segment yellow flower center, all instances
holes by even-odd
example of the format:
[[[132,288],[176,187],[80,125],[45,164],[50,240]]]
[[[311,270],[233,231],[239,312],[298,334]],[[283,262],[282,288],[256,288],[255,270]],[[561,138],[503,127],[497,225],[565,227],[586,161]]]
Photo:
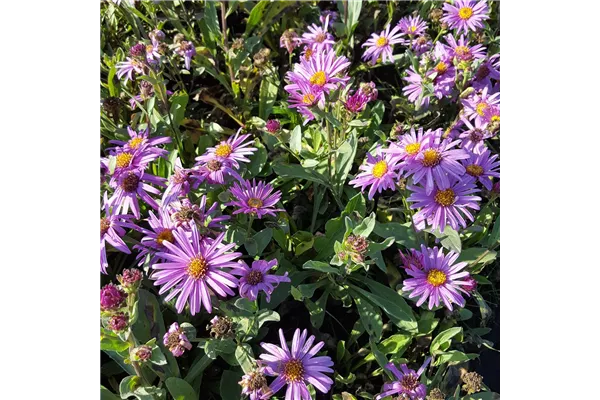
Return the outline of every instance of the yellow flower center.
[[[483,103],[479,103],[476,107],[476,111],[480,116],[484,116],[484,112],[487,110],[488,106],[485,102],[481,102]]]
[[[428,283],[436,287],[440,286],[445,283],[447,278],[445,273],[439,270],[435,269],[428,271],[427,279]]]
[[[303,95],[302,102],[305,104],[311,104],[314,102],[315,98],[316,97],[312,94],[310,93]]]
[[[443,74],[448,71],[448,66],[445,62],[441,61],[436,65],[435,69],[438,74]]]
[[[109,229],[111,224],[109,220],[106,218],[101,218],[100,225],[101,234],[105,234],[108,230]]]
[[[466,172],[470,175],[475,177],[479,177],[483,172],[483,168],[481,166],[473,164],[474,165],[468,165],[466,168]]]
[[[208,271],[208,264],[204,258],[200,254],[190,260],[187,267],[187,274],[195,280],[201,279],[205,277]]]
[[[408,155],[412,156],[418,153],[420,149],[420,143],[416,142],[417,143],[412,143],[405,146],[405,150]]]
[[[284,373],[285,378],[288,382],[291,381],[300,381],[303,377],[304,370],[302,362],[299,360],[293,359],[289,361],[284,365]]]
[[[143,143],[144,139],[143,137],[135,137],[128,142],[129,147],[133,148],[131,149],[136,149]]]
[[[498,122],[499,124],[500,120],[500,116],[498,115],[494,115],[493,117],[492,115],[491,122]]]
[[[132,153],[124,152],[119,154],[116,157],[116,167],[119,168],[123,168],[128,167],[133,157]]]
[[[229,156],[232,152],[232,148],[229,144],[225,143],[221,143],[223,144],[219,144],[216,148],[215,153],[217,156],[225,158]]]
[[[423,156],[422,165],[426,167],[432,167],[438,165],[441,160],[441,156],[439,152],[436,150],[432,149],[428,149],[423,152]]]
[[[247,201],[247,205],[250,207],[254,208],[258,208],[262,207],[263,203],[264,202],[260,199],[256,198],[251,198]]]
[[[470,51],[468,47],[464,46],[457,46],[454,50],[455,54],[459,57],[464,57],[470,54]]]
[[[451,189],[446,189],[444,190],[438,190],[436,194],[435,195],[435,201],[439,204],[443,206],[449,206],[454,203],[455,199],[455,194],[453,190]]]
[[[159,245],[163,245],[163,241],[167,241],[170,243],[174,243],[174,237],[171,229],[164,229],[157,235],[157,239],[156,240]]]
[[[306,61],[310,61],[310,59],[313,53],[313,50],[309,48],[309,49],[306,50],[304,56],[306,60]]]
[[[388,166],[386,162],[387,161],[381,161],[377,162],[373,167],[372,172],[373,177],[378,178],[380,178],[387,173],[388,169]]]
[[[408,29],[409,31],[414,33],[416,31],[417,27],[415,26],[410,26]]]
[[[464,20],[468,20],[473,14],[473,9],[469,7],[463,7],[459,9],[459,17]]]
[[[321,86],[325,85],[326,81],[326,76],[324,72],[325,71],[317,71],[310,79],[310,83],[313,85]]]
[[[389,43],[388,39],[384,37],[380,37],[376,42],[376,46],[379,47],[381,47],[385,46]]]

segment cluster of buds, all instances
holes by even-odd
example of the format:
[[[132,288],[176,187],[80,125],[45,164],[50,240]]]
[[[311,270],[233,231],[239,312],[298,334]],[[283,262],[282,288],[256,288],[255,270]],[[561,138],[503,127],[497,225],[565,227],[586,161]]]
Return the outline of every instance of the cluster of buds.
[[[125,291],[129,293],[137,291],[141,282],[142,278],[142,271],[135,268],[125,269],[122,274],[117,276],[117,279],[120,283],[122,287]]]
[[[210,321],[212,325],[206,326],[210,331],[211,336],[217,339],[229,338],[234,336],[233,321],[230,317],[224,316],[220,317],[216,316]]]
[[[341,261],[342,260],[347,262],[349,258],[356,263],[360,263],[364,262],[367,251],[368,251],[369,243],[368,239],[362,236],[351,235],[343,242],[343,250],[337,254]]]
[[[243,48],[244,46],[244,39],[242,38],[237,38],[233,40],[231,47],[232,50],[239,50]]]
[[[436,388],[435,388],[431,390],[429,394],[426,398],[428,400],[445,400],[445,398],[446,398],[444,394],[440,389]]]
[[[101,288],[101,300],[100,298],[101,313],[106,328],[116,333],[124,331],[128,327],[129,321],[129,315],[122,311],[126,304],[127,294],[123,289],[111,283],[110,283]]]

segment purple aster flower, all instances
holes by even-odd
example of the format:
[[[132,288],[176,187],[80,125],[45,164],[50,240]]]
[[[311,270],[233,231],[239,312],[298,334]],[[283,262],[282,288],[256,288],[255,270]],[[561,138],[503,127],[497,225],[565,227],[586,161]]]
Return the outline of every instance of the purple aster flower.
[[[472,80],[472,87],[479,91],[484,89],[485,87],[492,88],[492,84],[491,79],[498,81],[500,80],[500,54],[495,54],[490,57],[481,64],[478,68]]]
[[[374,155],[367,153],[366,163],[359,167],[360,173],[349,183],[355,187],[360,187],[362,192],[366,187],[371,186],[368,193],[368,199],[372,200],[376,192],[379,193],[385,189],[395,189],[395,184],[401,167],[390,153],[383,153],[381,147],[377,147],[374,151]]]
[[[381,57],[383,63],[389,62],[393,62],[393,50],[392,45],[399,43],[403,40],[401,38],[403,34],[400,30],[400,26],[395,26],[390,32],[390,25],[389,25],[379,34],[373,33],[371,36],[361,47],[368,47],[361,58],[366,61],[370,59],[372,65],[376,64],[378,59]]]
[[[181,356],[186,350],[191,350],[192,346],[184,332],[179,326],[178,322],[174,322],[169,328],[169,330],[164,334],[163,339],[163,343],[165,347],[169,349],[174,356],[177,357]]]
[[[475,219],[468,209],[479,210],[479,202],[481,198],[472,194],[481,191],[475,187],[475,181],[469,179],[464,179],[451,182],[443,183],[429,193],[422,187],[409,184],[408,189],[412,192],[407,201],[412,203],[410,209],[420,209],[413,217],[413,221],[417,229],[421,230],[425,228],[426,223],[434,229],[438,228],[442,233],[447,225],[458,231],[459,227],[466,228],[467,224],[463,216],[466,216],[471,222]]]
[[[417,372],[408,368],[406,364],[402,364],[399,369],[391,362],[386,365],[386,369],[392,372],[397,379],[397,381],[384,384],[383,388],[383,392],[376,396],[374,400],[378,400],[396,394],[401,395],[397,398],[403,398],[402,395],[408,396],[412,400],[424,400],[427,392],[426,385],[420,383],[419,378],[431,361],[431,357],[428,357],[424,362]]]
[[[284,209],[273,208],[279,201],[281,197],[281,192],[277,191],[273,193],[273,187],[260,180],[257,185],[255,178],[252,182],[248,180],[242,180],[234,183],[230,190],[234,200],[225,205],[239,208],[232,213],[236,214],[242,213],[255,215],[259,219],[266,215],[276,216],[276,212],[285,211]]]
[[[289,95],[288,100],[289,104],[288,108],[296,108],[298,112],[304,116],[304,125],[315,118],[314,114],[310,110],[311,107],[316,106],[323,108],[325,104],[325,99],[323,90],[319,86],[314,86],[307,82],[299,81],[297,85],[297,89],[293,89],[288,90]]]
[[[250,140],[244,143],[245,140],[251,136],[248,134],[240,135],[241,127],[235,135],[225,141],[221,141],[216,147],[208,147],[204,155],[196,158],[196,161],[205,161],[207,162],[215,158],[221,162],[226,161],[230,162],[235,168],[239,168],[238,161],[245,162],[250,162],[250,160],[245,156],[250,155],[258,149],[252,146],[254,140]]]
[[[480,123],[487,122],[488,118],[486,118],[486,110],[493,106],[499,109],[500,103],[500,91],[492,94],[488,94],[488,87],[484,87],[480,93],[475,93],[467,99],[461,100],[464,107],[464,113],[470,120],[475,119],[475,121],[479,120]]]
[[[218,235],[224,228],[221,223],[231,218],[228,215],[216,216],[218,202],[213,203],[206,211],[206,197],[204,194],[200,199],[200,205],[193,204],[190,200],[186,198],[173,202],[169,206],[169,210],[171,215],[171,219],[175,222],[176,227],[184,227],[182,228],[190,232],[192,223],[196,224],[200,236],[204,238],[208,235]]]
[[[294,71],[288,71],[286,75],[287,79],[293,83],[285,86],[285,90],[291,93],[293,90],[300,90],[299,83],[304,82],[320,89],[326,93],[337,89],[340,85],[345,86],[350,78],[345,71],[350,65],[350,61],[344,56],[337,57],[334,50],[329,51],[323,51],[314,53],[308,61],[303,57],[300,58],[300,64],[295,64]]]
[[[153,29],[149,34],[149,36],[151,40],[154,47],[159,47],[160,43],[165,40],[166,36],[165,36],[164,32],[158,29]]]
[[[418,269],[423,269],[423,255],[420,251],[413,249],[409,249],[405,256],[400,250],[399,254],[402,261],[402,267],[405,269],[413,268]]]
[[[327,30],[328,26],[329,17],[327,16],[321,27],[315,24],[308,26],[308,31],[310,32],[305,32],[300,38],[296,39],[299,43],[307,46],[316,52],[327,51],[331,50],[335,43],[334,38]]]
[[[465,167],[466,171],[465,177],[471,177],[475,180],[479,181],[486,189],[491,191],[493,186],[492,179],[493,177],[500,178],[499,168],[500,164],[498,160],[497,162],[498,154],[492,155],[490,151],[484,147],[480,153],[471,153],[469,158],[461,161]]]
[[[418,107],[422,107],[427,108],[429,105],[429,96],[426,96],[424,92],[424,81],[422,76],[413,69],[415,68],[411,66],[410,68],[406,70],[408,76],[402,78],[410,84],[403,87],[402,90],[403,94],[407,96],[409,101],[413,103]]]
[[[457,41],[453,35],[449,34],[444,37],[449,45],[445,45],[440,42],[440,46],[437,46],[438,51],[443,47],[451,58],[455,58],[459,61],[471,61],[475,59],[480,59],[485,58],[486,54],[485,48],[482,44],[478,44],[472,47],[469,46],[467,38],[463,34]]]
[[[111,140],[110,143],[122,146],[124,151],[128,152],[141,151],[146,157],[142,162],[146,164],[160,157],[165,157],[169,154],[167,150],[156,147],[158,145],[170,143],[172,139],[169,137],[161,136],[150,138],[149,128],[137,132],[129,126],[127,128],[130,140],[126,142],[118,140]],[[152,154],[154,157],[148,157],[148,154]]]
[[[160,190],[150,185],[151,184],[164,187],[166,179],[152,175],[140,170],[137,171],[129,171],[119,175],[116,179],[115,190],[112,196],[109,200],[110,205],[115,207],[117,213],[122,210],[124,214],[128,214],[130,207],[136,219],[140,219],[140,208],[138,200],[138,196],[147,204],[155,209],[159,208],[158,203],[149,194],[160,195]]]
[[[192,189],[197,189],[200,183],[198,175],[194,174],[194,171],[190,169],[183,169],[180,158],[175,159],[174,172],[169,179],[169,183],[163,194],[162,203],[162,207],[164,207],[171,202],[176,200],[180,197],[186,196],[190,191]]]
[[[330,10],[323,10],[319,18],[321,23],[330,27],[334,26],[333,25],[333,22],[337,20],[338,18],[338,13],[334,11]]]
[[[174,288],[164,301],[168,301],[179,295],[175,305],[178,313],[182,312],[185,306],[189,301],[191,316],[201,311],[202,305],[210,314],[213,310],[209,292],[209,288],[217,294],[223,297],[235,295],[231,288],[238,287],[238,280],[224,269],[229,268],[237,268],[238,264],[234,260],[242,255],[240,252],[225,253],[238,245],[234,243],[226,245],[221,244],[226,233],[222,233],[213,241],[208,242],[200,239],[196,225],[192,223],[191,236],[181,227],[172,232],[176,242],[172,244],[167,241],[162,243],[168,252],[158,252],[157,256],[169,262],[152,264],[153,272],[150,279],[155,280],[154,286],[162,286],[158,294],[162,294]]]
[[[431,39],[428,35],[424,34],[424,35],[418,37],[414,40],[413,40],[411,49],[412,49],[416,56],[419,57],[431,49],[433,46]]]
[[[286,48],[286,49],[290,55],[299,44],[299,42],[297,33],[290,29],[289,29],[284,32],[280,38],[280,48]]]
[[[370,101],[370,97],[364,93],[359,89],[353,94],[348,96],[345,102],[343,102],[344,106],[349,112],[354,113],[358,113],[364,110],[366,104]]]
[[[176,54],[180,55],[180,56],[184,57],[185,67],[188,71],[190,69],[191,63],[192,58],[196,55],[196,51],[195,47],[193,43],[188,41],[182,40],[178,45],[178,47],[174,50]]]
[[[427,28],[427,23],[421,19],[421,17],[417,15],[416,17],[412,16],[407,16],[401,19],[397,24],[403,34],[407,35],[412,38],[424,34]],[[410,41],[404,41],[409,43]]]
[[[437,63],[433,69],[427,72],[428,78],[433,80],[433,87],[434,89],[433,94],[439,99],[440,99],[449,94],[450,94],[455,85],[455,74],[456,70],[452,63],[451,59],[442,59]]]
[[[279,121],[276,119],[269,119],[266,123],[265,127],[268,132],[273,134],[277,133],[281,129],[281,125]]]
[[[485,0],[477,2],[473,0],[456,0],[453,5],[446,3],[443,4],[444,15],[440,21],[448,24],[449,28],[456,29],[459,34],[462,30],[466,35],[469,30],[476,31],[484,27],[483,21],[488,19],[489,9]]]
[[[254,370],[243,376],[241,381],[237,383],[242,387],[242,394],[250,396],[250,400],[260,400],[268,398],[272,395],[271,389],[268,387],[266,379],[263,372],[264,368],[259,368]]]
[[[460,254],[450,251],[444,256],[443,249],[435,247],[432,249],[421,245],[421,250],[424,255],[424,266],[422,270],[416,269],[407,269],[406,272],[414,278],[404,279],[402,291],[410,292],[409,298],[420,297],[415,305],[420,306],[428,299],[428,309],[431,310],[435,306],[439,306],[442,301],[449,310],[453,311],[452,302],[464,308],[465,300],[459,292],[468,293],[460,286],[467,286],[469,283],[466,279],[470,277],[469,272],[465,271],[459,272],[467,266],[466,262],[455,263]]]
[[[101,298],[100,303],[102,311],[114,311],[118,309],[124,305],[127,298],[127,294],[123,290],[111,283],[110,283],[101,288]]]
[[[239,292],[241,297],[244,297],[252,301],[256,300],[261,290],[265,292],[267,302],[270,302],[270,297],[275,288],[282,282],[290,282],[287,271],[283,276],[271,275],[267,273],[278,264],[277,258],[270,261],[258,260],[253,262],[251,268],[244,262],[240,260],[238,269],[232,271],[232,274],[240,276],[239,283]]]
[[[444,186],[446,187],[450,184],[449,177],[453,177],[460,179],[465,172],[464,168],[458,161],[469,157],[468,153],[461,149],[452,149],[460,142],[446,139],[441,140],[442,130],[438,129],[430,133],[434,137],[427,141],[413,160],[406,165],[408,176],[413,175],[413,180],[415,184],[425,181],[424,185],[427,194],[432,194],[434,187],[434,181],[438,187]]]
[[[392,155],[392,159],[396,162],[405,161],[413,161],[417,155],[421,152],[421,149],[427,145],[430,140],[433,140],[433,136],[432,130],[427,130],[424,134],[423,128],[419,128],[417,132],[412,126],[410,132],[405,134],[400,137],[398,143],[392,143],[388,149],[383,150],[383,152]]]
[[[153,85],[149,81],[142,80],[139,86],[140,90],[140,94],[133,97],[129,100],[129,102],[131,109],[135,109],[138,103],[141,103],[155,96],[155,94]],[[166,90],[167,97],[173,94],[173,92],[169,90]]]
[[[124,75],[125,77],[124,85],[129,80],[134,80],[133,74],[136,73],[143,76],[146,72],[147,66],[145,62],[137,58],[126,57],[126,61],[119,62],[116,64],[117,76],[121,80]]]
[[[104,194],[104,206],[105,216],[100,219],[100,229],[101,237],[100,241],[101,259],[101,271],[103,274],[107,274],[106,268],[108,267],[108,263],[106,253],[106,241],[116,249],[127,254],[131,254],[131,252],[121,237],[125,236],[124,226],[130,228],[134,226],[130,221],[132,217],[131,215],[125,215],[117,214],[117,209],[109,205],[106,191]]]
[[[175,240],[172,232],[176,229],[176,223],[172,221],[166,210],[161,208],[158,211],[159,218],[151,211],[149,211],[149,217],[147,220],[150,226],[150,229],[141,228],[137,229],[145,235],[141,240],[139,244],[135,245],[134,249],[140,251],[136,257],[139,261],[138,265],[142,265],[146,256],[149,254],[151,255],[150,263],[153,264],[162,260],[156,256],[156,253],[160,251],[166,251],[166,249],[163,245],[164,240],[173,244]]]
[[[311,335],[307,340],[307,330],[296,329],[292,341],[291,350],[288,346],[282,330],[280,328],[279,332],[281,347],[273,344],[261,343],[261,347],[266,350],[269,354],[261,354],[260,358],[266,363],[265,374],[278,377],[269,385],[272,392],[276,393],[287,384],[285,400],[312,400],[306,383],[311,384],[322,393],[327,393],[333,384],[332,380],[323,373],[333,373],[332,367],[333,363],[329,356],[315,356],[320,349],[324,346],[324,342],[319,342],[312,348],[315,337]]]
[[[197,174],[200,180],[205,180],[210,184],[225,184],[227,176],[231,176],[236,179],[242,179],[239,175],[232,167],[232,161],[224,160],[220,157],[214,156],[208,160],[205,156],[203,160],[196,163],[193,169],[195,174]],[[199,160],[199,157],[195,159]]]
[[[488,139],[494,136],[487,128],[487,123],[482,121],[479,119],[475,119],[475,125],[472,125],[466,118],[461,118],[467,129],[461,132],[457,138],[462,139],[461,146],[462,148],[471,152],[475,152],[479,153],[478,148],[484,144],[484,140]]]
[[[494,134],[500,129],[500,106],[490,106],[485,109],[483,117],[484,121],[489,121],[488,130]]]

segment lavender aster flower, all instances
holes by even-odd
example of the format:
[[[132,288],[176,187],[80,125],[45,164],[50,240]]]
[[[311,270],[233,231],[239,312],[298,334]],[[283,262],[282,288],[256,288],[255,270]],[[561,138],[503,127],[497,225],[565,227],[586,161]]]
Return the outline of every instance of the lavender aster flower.
[[[277,258],[270,261],[258,260],[253,262],[251,268],[244,261],[239,261],[239,268],[232,271],[232,274],[240,276],[239,283],[240,281],[239,290],[240,296],[253,301],[257,299],[258,295],[261,290],[265,292],[267,302],[270,302],[270,297],[275,288],[282,282],[290,282],[287,271],[283,276],[271,275],[267,273],[278,264]]]
[[[492,155],[488,149],[484,148],[480,153],[470,153],[469,159],[461,160],[466,170],[466,177],[471,177],[475,180],[479,181],[486,189],[491,191],[493,186],[492,179],[494,177],[499,178],[500,174],[498,170],[500,165],[499,161],[497,161],[498,155]]]
[[[424,265],[422,270],[416,269],[407,269],[406,272],[414,278],[404,279],[402,291],[410,292],[409,298],[420,297],[415,305],[420,306],[428,299],[428,309],[432,310],[434,306],[439,306],[442,301],[451,312],[453,309],[452,303],[464,308],[465,300],[459,292],[468,293],[461,287],[471,284],[467,280],[470,276],[469,272],[465,271],[459,272],[467,266],[467,262],[462,262],[454,264],[460,254],[450,251],[445,256],[442,248],[427,248],[421,244],[421,249],[424,256]]]
[[[360,173],[349,183],[355,187],[360,187],[362,192],[367,186],[371,186],[368,193],[368,199],[372,200],[375,194],[380,192],[385,189],[394,189],[398,174],[401,167],[393,157],[388,153],[383,153],[382,149],[379,147],[374,150],[374,155],[367,153],[366,163],[359,167]]]
[[[462,148],[471,152],[475,152],[479,154],[479,150],[484,144],[484,140],[491,138],[493,135],[487,128],[487,123],[477,118],[474,125],[470,123],[467,119],[463,118],[461,119],[466,126],[467,130],[462,131],[457,138],[462,139],[461,146]]]
[[[315,118],[314,114],[310,110],[311,107],[316,106],[323,109],[325,104],[324,92],[320,87],[314,86],[307,82],[299,81],[297,85],[297,89],[288,89],[289,95],[288,100],[289,104],[288,108],[296,108],[298,112],[302,114],[304,118],[303,126],[304,125]]]
[[[183,169],[180,158],[179,157],[175,160],[174,173],[169,179],[169,183],[163,194],[162,203],[162,207],[163,207],[180,197],[186,196],[190,191],[192,189],[196,189],[201,182],[191,169]]]
[[[222,297],[233,296],[234,292],[230,289],[238,286],[238,280],[224,269],[229,268],[237,268],[238,264],[233,260],[241,256],[240,252],[225,253],[237,245],[233,243],[226,245],[221,244],[226,233],[222,233],[210,244],[200,239],[196,225],[192,223],[191,236],[181,227],[172,232],[175,239],[174,245],[164,240],[162,244],[169,252],[158,252],[157,256],[168,261],[164,263],[157,263],[152,265],[153,272],[150,278],[156,281],[153,285],[162,286],[158,294],[162,294],[174,288],[164,301],[168,301],[179,295],[175,305],[178,313],[182,312],[185,306],[189,301],[191,314],[194,315],[199,312],[202,306],[210,313],[212,312],[212,305],[209,292],[209,288]]]
[[[244,141],[251,136],[248,134],[240,135],[241,127],[234,136],[222,142],[215,147],[209,147],[206,151],[204,155],[196,158],[196,161],[205,161],[207,162],[215,158],[221,162],[226,161],[230,162],[235,168],[239,168],[238,161],[245,162],[250,162],[250,160],[244,156],[250,155],[258,149],[252,146],[253,142],[252,140],[245,142]]]
[[[364,61],[370,59],[372,65],[376,64],[378,59],[381,57],[383,63],[389,62],[393,62],[392,45],[402,42],[401,38],[403,34],[400,30],[400,26],[396,26],[390,30],[390,25],[389,25],[379,34],[373,33],[371,36],[361,47],[368,47],[362,57]]]
[[[315,24],[308,26],[308,31],[310,32],[305,32],[301,38],[296,39],[301,44],[307,45],[309,47],[314,51],[318,52],[331,50],[335,42],[333,39],[333,35],[327,32],[328,26],[329,17],[327,16],[324,23],[323,21],[323,26],[320,27]]]
[[[266,363],[265,374],[278,377],[269,385],[273,393],[276,393],[287,384],[285,400],[312,400],[306,384],[311,384],[322,393],[327,393],[333,384],[333,380],[323,373],[334,373],[330,367],[334,364],[329,356],[323,356],[315,357],[318,351],[324,346],[324,342],[320,342],[312,347],[315,337],[311,335],[307,340],[307,329],[300,332],[300,328],[295,331],[290,349],[287,344],[281,328],[279,332],[281,347],[273,344],[261,343],[261,347],[266,350],[269,354],[261,354],[260,358]]]
[[[176,224],[171,219],[166,210],[161,208],[158,211],[159,218],[150,210],[148,221],[151,229],[139,228],[139,229],[145,236],[141,239],[140,244],[135,245],[134,249],[140,251],[136,257],[139,261],[138,265],[142,265],[146,256],[149,254],[151,255],[150,263],[153,264],[162,260],[156,256],[156,252],[163,251],[167,251],[163,244],[164,240],[173,244],[175,240],[172,232],[176,229]]]
[[[259,368],[248,373],[243,376],[241,381],[237,383],[242,387],[242,394],[249,395],[250,400],[261,400],[270,397],[272,393],[271,389],[267,386],[267,381],[263,373],[263,368]]]
[[[500,92],[492,94],[488,94],[488,87],[484,87],[481,93],[476,93],[467,99],[461,100],[464,107],[464,115],[471,120],[475,118],[475,121],[479,120],[480,123],[487,122],[488,118],[486,118],[486,110],[493,106],[499,108],[500,102]]]
[[[116,208],[117,213],[122,210],[124,214],[127,214],[130,208],[137,219],[140,219],[140,208],[138,200],[138,196],[147,204],[155,209],[159,208],[158,203],[149,194],[160,195],[160,190],[150,185],[151,184],[164,187],[165,179],[147,173],[143,171],[130,171],[120,175],[116,180],[116,189],[109,201],[112,206]]]
[[[188,41],[183,40],[179,42],[178,46],[175,50],[175,53],[183,57],[184,57],[185,67],[188,71],[190,69],[191,63],[192,58],[196,55],[196,51],[195,47],[193,43]]]
[[[116,208],[110,206],[107,196],[106,191],[104,194],[104,206],[105,216],[100,219],[100,232],[101,236],[100,241],[101,263],[101,271],[103,274],[107,274],[106,268],[108,267],[108,263],[106,253],[106,241],[116,249],[127,254],[131,254],[131,252],[125,243],[121,238],[125,235],[124,227],[131,227],[134,225],[129,222],[133,216],[129,215],[125,215],[117,214]]]
[[[481,198],[472,194],[480,191],[476,187],[474,181],[469,179],[464,179],[441,184],[439,187],[429,193],[423,188],[419,186],[409,185],[408,188],[412,192],[407,201],[413,203],[410,207],[413,209],[420,209],[413,218],[416,228],[421,230],[425,228],[425,222],[434,229],[438,228],[442,233],[446,225],[450,225],[455,230],[459,230],[459,226],[464,228],[468,225],[462,215],[467,217],[471,222],[475,219],[468,209],[479,210],[479,202]]]
[[[416,269],[423,269],[423,259],[424,255],[419,251],[415,249],[409,249],[405,256],[400,250],[399,254],[402,261],[402,267],[405,269],[413,268]]]
[[[126,57],[126,60],[116,63],[117,76],[120,80],[124,75],[125,77],[124,85],[129,80],[134,80],[133,74],[136,73],[140,75],[144,75],[147,69],[147,65],[144,60],[134,57]]]
[[[485,87],[492,88],[492,84],[491,79],[498,81],[500,80],[500,54],[495,54],[490,57],[481,64],[478,68],[472,80],[472,87],[477,90],[483,90]]]
[[[191,350],[192,346],[184,332],[179,326],[178,322],[174,322],[169,328],[163,337],[163,343],[165,347],[169,349],[174,356],[177,357],[181,356],[186,350]]]
[[[402,90],[403,94],[407,96],[409,101],[414,103],[418,107],[422,107],[427,108],[429,105],[429,96],[424,95],[424,81],[422,76],[413,69],[415,68],[411,66],[410,68],[406,70],[408,76],[402,79],[406,80],[409,84],[403,87]]]
[[[154,47],[159,47],[160,43],[160,42],[164,41],[166,36],[165,36],[164,32],[158,29],[153,29],[149,34],[149,36],[151,40]]]
[[[403,398],[402,395],[406,396],[412,400],[424,400],[427,392],[426,391],[427,389],[425,385],[419,382],[419,378],[424,371],[431,360],[429,356],[424,362],[417,372],[408,368],[406,364],[402,364],[399,369],[391,362],[386,365],[386,369],[392,372],[397,379],[397,381],[384,384],[383,388],[383,392],[376,396],[374,400],[379,400],[388,396],[399,394],[399,398]]]
[[[171,214],[171,218],[175,223],[177,227],[182,227],[186,230],[191,230],[192,223],[196,225],[200,236],[204,236],[210,233],[216,233],[224,229],[221,222],[228,220],[230,217],[226,215],[220,216],[213,215],[217,212],[218,202],[213,203],[206,211],[206,197],[204,194],[200,199],[200,205],[193,204],[190,200],[186,198],[173,202],[168,206]]]
[[[333,26],[333,22],[337,20],[338,18],[338,13],[334,11],[330,10],[323,10],[319,18],[320,22],[324,25],[328,25],[326,26],[331,27]]]
[[[236,179],[241,179],[240,175],[231,167],[233,166],[231,161],[225,160],[215,155],[215,156],[209,159],[205,156],[202,161],[197,162],[194,167],[194,173],[198,175],[198,180],[205,180],[210,184],[225,184],[226,180],[226,177],[230,176]]]
[[[451,29],[456,29],[459,34],[462,30],[466,35],[469,30],[476,31],[484,28],[483,21],[488,19],[489,9],[485,0],[482,0],[476,3],[474,0],[456,0],[454,5],[447,3],[443,4],[444,15],[441,19],[441,21],[447,23]]]
[[[431,39],[428,35],[424,34],[424,35],[418,37],[414,40],[413,40],[411,49],[412,49],[416,56],[419,57],[431,49],[433,45]]]
[[[345,71],[350,65],[350,61],[344,56],[337,57],[334,50],[315,52],[308,61],[303,56],[300,60],[300,64],[295,64],[294,71],[289,71],[286,75],[287,79],[293,83],[285,86],[285,90],[291,93],[293,90],[300,90],[299,83],[304,82],[318,88],[327,93],[338,88],[340,85],[345,86],[350,78]]]
[[[453,149],[460,141],[441,140],[442,130],[439,129],[431,133],[434,139],[427,141],[425,148],[421,148],[421,152],[416,155],[414,159],[406,165],[407,172],[409,176],[414,174],[413,179],[415,184],[425,181],[424,186],[427,194],[433,193],[434,185],[434,181],[439,187],[443,186],[448,187],[450,182],[448,177],[454,177],[460,179],[465,172],[464,168],[458,161],[469,157],[465,150],[459,149]]]
[[[166,157],[169,152],[156,146],[172,142],[170,137],[160,136],[150,138],[149,128],[137,132],[129,126],[127,128],[130,140],[126,142],[118,140],[111,140],[110,143],[122,146],[124,152],[128,152],[133,156],[134,151],[138,151],[143,155],[143,159],[140,160],[140,164],[146,165],[150,162],[160,157]],[[120,162],[117,158],[117,164]]]
[[[383,150],[383,152],[392,155],[392,159],[396,162],[405,161],[413,161],[418,154],[420,153],[422,148],[428,145],[429,141],[434,139],[431,129],[424,133],[422,127],[416,131],[412,126],[410,132],[405,134],[400,137],[398,143],[392,143],[388,149]]]
[[[444,37],[449,45],[445,45],[440,42],[438,49],[442,47],[444,48],[451,58],[455,58],[459,61],[471,61],[475,59],[480,59],[485,58],[486,54],[485,47],[480,44],[470,47],[467,40],[463,34],[457,42],[454,36],[449,34]]]
[[[259,219],[266,215],[276,216],[276,212],[285,211],[284,209],[273,208],[279,201],[281,197],[281,192],[277,191],[273,193],[274,187],[261,181],[257,184],[255,178],[252,182],[248,180],[243,180],[234,183],[230,190],[234,200],[225,205],[237,207],[233,214],[237,214],[242,213],[255,215]]]
[[[455,74],[456,70],[452,63],[451,59],[443,59],[436,63],[434,68],[427,73],[428,78],[433,79],[433,87],[434,89],[433,94],[439,99],[440,99],[449,94],[455,86]]]
[[[427,23],[420,18],[422,17],[418,16],[407,16],[401,19],[397,24],[403,34],[407,35],[412,38],[418,36],[422,35],[426,31],[427,27]]]

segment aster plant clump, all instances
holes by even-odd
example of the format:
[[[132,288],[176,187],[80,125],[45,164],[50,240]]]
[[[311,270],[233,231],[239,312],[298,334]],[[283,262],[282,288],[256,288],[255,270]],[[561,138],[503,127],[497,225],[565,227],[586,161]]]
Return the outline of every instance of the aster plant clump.
[[[317,400],[452,399],[499,399],[498,363],[478,358],[484,351],[497,356],[492,338],[498,330],[500,175],[500,65],[499,2],[480,0],[373,2],[359,1],[329,2],[101,1],[100,278],[101,397],[131,399]]]

